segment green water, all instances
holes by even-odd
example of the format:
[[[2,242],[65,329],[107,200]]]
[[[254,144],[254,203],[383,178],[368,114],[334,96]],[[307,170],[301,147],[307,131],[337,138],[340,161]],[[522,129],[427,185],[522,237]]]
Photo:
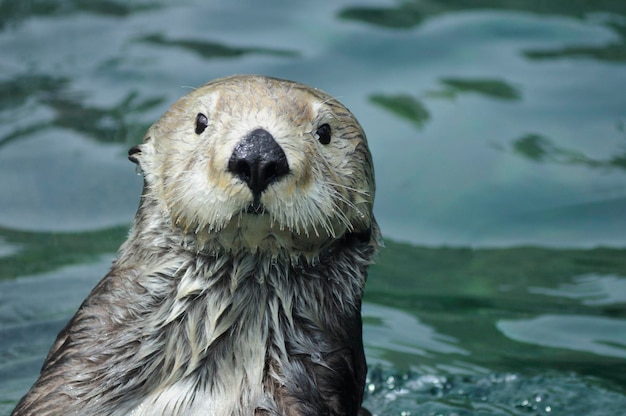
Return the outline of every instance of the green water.
[[[124,153],[141,138],[146,128],[178,97],[213,78],[236,73],[260,73],[310,83],[338,97],[357,115],[366,130],[377,168],[376,214],[387,243],[370,275],[363,310],[366,353],[370,367],[366,404],[376,415],[626,415],[626,3],[619,1],[416,1],[259,2],[197,1],[11,1],[0,2],[0,348],[0,415],[7,414],[32,383],[54,336],[107,269],[126,233],[138,202],[141,182]]]

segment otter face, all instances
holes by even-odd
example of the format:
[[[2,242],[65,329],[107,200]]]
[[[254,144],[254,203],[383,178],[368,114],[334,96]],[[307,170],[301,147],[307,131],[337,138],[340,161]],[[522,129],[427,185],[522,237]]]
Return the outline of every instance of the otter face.
[[[154,199],[174,227],[193,237],[200,245],[216,243],[229,250],[243,249],[276,251],[282,248],[315,251],[348,232],[369,232],[376,226],[372,213],[375,186],[372,163],[364,132],[354,116],[340,103],[326,94],[298,83],[259,76],[235,76],[212,81],[182,98],[149,129],[143,143],[129,151],[130,160],[140,164],[145,176],[145,197]]]

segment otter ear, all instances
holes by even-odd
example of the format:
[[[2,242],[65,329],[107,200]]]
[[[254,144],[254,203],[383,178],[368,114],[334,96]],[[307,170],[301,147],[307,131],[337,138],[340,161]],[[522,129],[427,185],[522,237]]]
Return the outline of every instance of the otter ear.
[[[141,156],[142,148],[141,150],[141,145],[136,145],[131,148],[128,152],[128,159],[132,162],[136,164],[139,164],[139,159]]]

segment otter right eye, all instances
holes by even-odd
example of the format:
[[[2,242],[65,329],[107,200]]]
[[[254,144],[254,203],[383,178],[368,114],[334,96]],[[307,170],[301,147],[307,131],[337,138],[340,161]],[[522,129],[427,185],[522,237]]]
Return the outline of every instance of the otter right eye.
[[[201,113],[198,113],[196,118],[195,133],[199,135],[200,134],[207,128],[208,124],[208,119],[206,115]]]

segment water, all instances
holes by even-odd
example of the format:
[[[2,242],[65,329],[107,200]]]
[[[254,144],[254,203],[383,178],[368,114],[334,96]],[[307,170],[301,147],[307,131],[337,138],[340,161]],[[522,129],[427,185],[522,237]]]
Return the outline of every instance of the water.
[[[626,93],[626,5],[619,1],[392,1],[284,2],[220,1],[144,2],[33,0],[0,2],[0,400],[0,414],[6,414],[31,384],[55,335],[109,266],[137,207],[141,182],[124,153],[175,99],[212,78],[237,73],[259,73],[292,79],[317,86],[336,96],[359,117],[368,135],[377,170],[376,214],[388,242],[368,280],[364,309],[366,352],[370,366],[366,404],[376,415],[620,415],[626,408]]]

